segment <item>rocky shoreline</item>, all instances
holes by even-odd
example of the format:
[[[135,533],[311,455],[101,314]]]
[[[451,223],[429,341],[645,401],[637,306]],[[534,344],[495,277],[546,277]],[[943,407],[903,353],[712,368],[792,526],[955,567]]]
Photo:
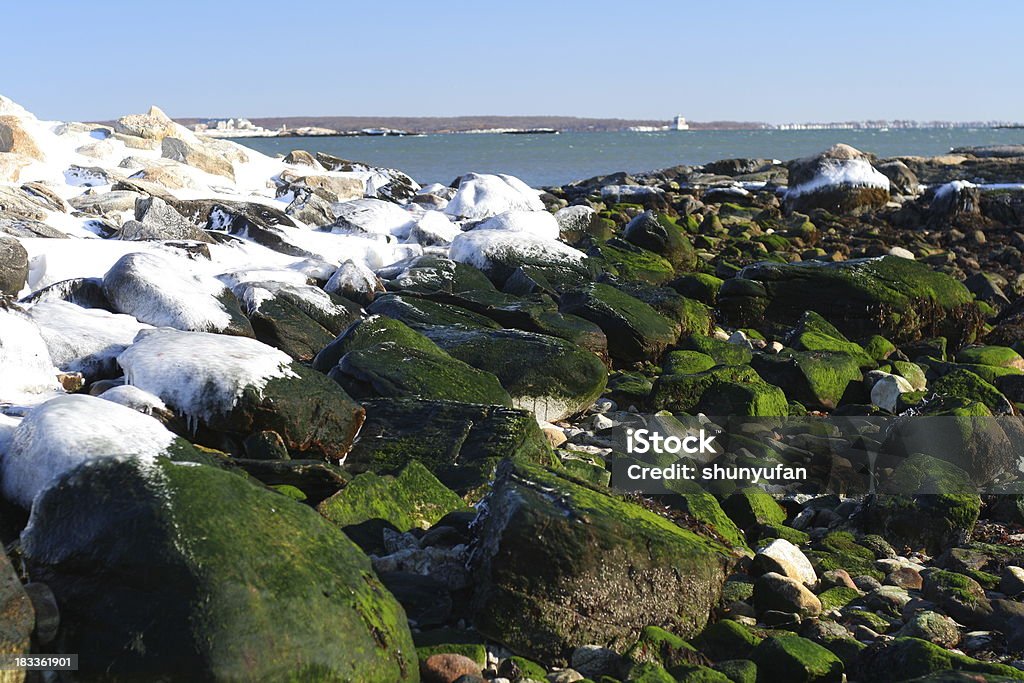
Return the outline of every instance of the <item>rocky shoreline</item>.
[[[229,142],[195,135],[155,109],[108,126],[43,121],[0,97],[0,523],[4,653],[79,653],[81,681],[185,680],[522,682],[1004,681],[1024,678],[1024,422],[1024,147],[957,150],[945,157],[877,159],[842,144],[800,161],[734,159],[638,175],[614,174],[536,191],[511,176],[472,174],[422,188],[402,171],[301,151],[275,160]],[[800,466],[813,474],[807,482],[724,480],[704,487],[680,481],[661,494],[625,493],[610,486],[625,429],[698,425],[718,429],[724,447],[706,460],[740,472],[740,465]]]

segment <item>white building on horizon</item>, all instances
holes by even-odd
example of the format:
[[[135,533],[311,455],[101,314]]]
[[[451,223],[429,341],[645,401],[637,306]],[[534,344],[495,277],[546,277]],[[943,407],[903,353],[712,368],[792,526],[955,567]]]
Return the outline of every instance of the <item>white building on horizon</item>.
[[[673,119],[671,129],[679,131],[690,129],[684,117],[680,115],[676,115]]]

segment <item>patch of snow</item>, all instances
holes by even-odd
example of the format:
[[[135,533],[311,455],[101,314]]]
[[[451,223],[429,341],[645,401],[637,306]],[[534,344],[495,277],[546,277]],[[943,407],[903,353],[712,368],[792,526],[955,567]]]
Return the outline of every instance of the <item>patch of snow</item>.
[[[447,215],[440,211],[431,210],[423,212],[410,229],[407,241],[425,246],[442,245],[447,245],[461,232],[460,228],[451,222]]]
[[[231,324],[232,318],[220,299],[229,294],[224,284],[215,278],[193,270],[189,260],[156,253],[137,252],[125,255],[115,263],[103,278],[104,291],[117,311],[135,316],[138,320],[154,325],[197,331],[223,330]]]
[[[890,182],[888,178],[877,170],[865,159],[827,159],[821,159],[821,165],[815,177],[809,181],[788,189],[787,196],[798,196],[832,187],[841,186],[880,188],[888,191],[890,187]]]
[[[62,391],[57,379],[58,370],[54,365],[45,342],[36,323],[22,312],[11,309],[0,309],[0,403],[36,403],[49,399]]]
[[[521,211],[517,210],[504,212],[486,220],[474,227],[474,230],[491,230],[527,233],[543,239],[557,240],[559,236],[559,225],[553,214],[546,211]]]
[[[444,210],[450,216],[471,219],[484,219],[510,210],[540,211],[545,208],[539,197],[539,193],[514,176],[503,174],[496,175],[470,173],[462,177],[458,190]]]
[[[250,387],[260,392],[271,379],[297,376],[290,368],[291,358],[281,351],[250,338],[170,329],[143,331],[133,345],[119,356],[118,362],[125,372],[127,382],[157,396],[171,408],[185,415],[193,423],[229,413],[245,390]]]
[[[458,262],[467,263],[485,271],[491,264],[493,259],[502,258],[549,261],[554,263],[565,262],[576,264],[582,263],[585,257],[583,253],[558,241],[544,239],[528,233],[487,230],[475,230],[459,235],[452,243],[449,254],[451,259]]]
[[[332,232],[351,233],[367,233],[381,235],[389,235],[401,238],[407,236],[415,218],[413,214],[394,203],[374,198],[364,198],[332,204],[332,208],[338,220],[330,227]]]
[[[132,344],[139,331],[151,328],[131,316],[111,313],[101,309],[89,309],[61,300],[50,300],[34,304],[27,313],[36,323],[45,342],[52,360],[57,367],[66,372],[80,372],[88,378],[98,375],[114,373],[117,369],[116,358],[125,349]]]
[[[99,398],[130,408],[135,411],[150,415],[156,410],[167,410],[166,406],[160,398],[135,386],[129,385],[119,385],[111,388],[100,394]]]
[[[165,452],[175,438],[159,421],[128,408],[87,395],[66,395],[51,400],[31,410],[14,430],[7,451],[0,465],[4,496],[23,507],[30,508],[35,497],[61,475],[84,462],[101,458],[130,458],[149,462]]]
[[[324,286],[326,292],[344,296],[344,291],[369,293],[379,289],[380,281],[375,272],[362,264],[349,260],[342,264],[335,272]]]

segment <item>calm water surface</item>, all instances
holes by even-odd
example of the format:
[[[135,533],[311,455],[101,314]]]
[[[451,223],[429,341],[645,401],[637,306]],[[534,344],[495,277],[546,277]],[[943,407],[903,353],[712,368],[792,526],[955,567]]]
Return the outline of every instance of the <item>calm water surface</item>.
[[[618,171],[641,172],[683,164],[699,164],[720,159],[740,157],[790,159],[817,153],[840,141],[879,156],[944,154],[954,147],[999,144],[1024,144],[1024,129],[976,129],[932,129],[778,131],[769,130],[723,131],[572,133],[550,135],[455,134],[400,137],[243,138],[236,141],[273,156],[301,148],[311,152],[321,151],[348,159],[402,169],[421,183],[448,183],[465,172],[509,173],[536,187],[562,184],[575,180]]]

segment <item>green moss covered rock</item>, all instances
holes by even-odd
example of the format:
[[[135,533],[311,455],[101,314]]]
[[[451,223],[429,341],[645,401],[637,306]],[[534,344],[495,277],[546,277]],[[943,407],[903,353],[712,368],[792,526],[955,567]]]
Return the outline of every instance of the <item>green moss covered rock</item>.
[[[693,636],[705,626],[711,607],[716,603],[732,557],[724,545],[679,527],[668,520],[604,492],[577,484],[535,466],[507,461],[500,466],[477,528],[481,542],[473,562],[475,590],[472,602],[475,625],[480,632],[515,651],[548,662],[565,661],[573,647],[602,642],[613,649],[631,646],[646,625],[657,625],[681,637]]]
[[[371,472],[362,473],[353,478],[346,487],[317,506],[318,511],[331,522],[341,527],[356,525],[372,520],[384,520],[400,531],[404,532],[414,528],[427,529],[450,512],[467,507],[461,498],[442,484],[418,461],[412,460],[395,476],[381,476]]]
[[[982,317],[966,287],[958,281],[919,262],[892,256],[853,260],[833,263],[807,262],[786,264],[762,263],[746,267],[739,276],[725,282],[719,296],[719,308],[728,324],[741,327],[749,326],[770,328],[774,325],[793,325],[808,309],[819,313],[850,339],[857,341],[879,334],[897,343],[933,336],[946,336],[956,349],[974,340],[982,326]]]
[[[784,416],[789,413],[785,395],[779,388],[766,382],[749,366],[719,366],[700,373],[684,375],[680,374],[662,375],[655,382],[651,392],[650,403],[655,409],[689,413],[702,412],[709,415]]]
[[[858,680],[867,683],[882,683],[907,681],[943,671],[958,671],[1005,677],[1016,680],[1024,679],[1024,672],[1006,665],[980,661],[959,653],[950,651],[923,640],[907,637],[902,637],[870,647],[863,651],[854,672]]]
[[[367,557],[341,532],[308,507],[253,484],[238,475],[212,467],[159,460],[149,465],[111,459],[90,462],[70,472],[36,501],[32,524],[22,539],[31,579],[47,583],[61,606],[61,637],[65,651],[82,652],[80,676],[105,680],[298,680],[390,682],[419,680],[415,654],[404,611],[378,580]]]
[[[609,352],[613,359],[622,362],[657,361],[668,346],[675,343],[680,333],[679,324],[658,313],[654,308],[606,284],[593,283],[585,287],[566,292],[560,302],[560,311],[584,318],[598,325],[607,336]]]
[[[829,650],[811,641],[796,635],[778,635],[764,639],[753,652],[751,659],[757,665],[759,680],[770,681],[840,683],[843,679],[844,666],[841,660]]]

